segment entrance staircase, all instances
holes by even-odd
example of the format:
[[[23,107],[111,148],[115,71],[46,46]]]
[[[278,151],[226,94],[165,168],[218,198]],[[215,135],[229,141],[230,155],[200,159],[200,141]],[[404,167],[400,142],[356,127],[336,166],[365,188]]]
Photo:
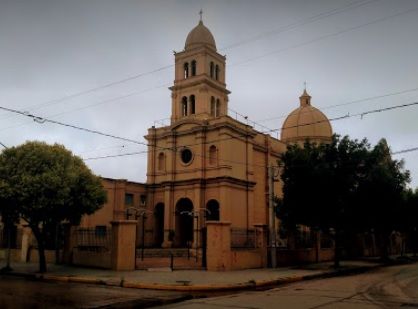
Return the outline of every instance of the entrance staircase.
[[[196,249],[178,248],[145,248],[142,254],[142,249],[138,248],[136,251],[136,268],[140,270],[154,270],[158,269],[175,270],[202,270],[206,269],[202,265],[202,253],[201,249],[198,249],[196,259]]]

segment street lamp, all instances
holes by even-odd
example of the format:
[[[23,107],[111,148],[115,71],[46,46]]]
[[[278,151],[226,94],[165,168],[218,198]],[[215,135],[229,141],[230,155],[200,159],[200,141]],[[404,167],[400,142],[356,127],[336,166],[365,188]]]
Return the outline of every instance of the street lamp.
[[[270,212],[269,219],[270,244],[271,248],[270,254],[271,258],[271,267],[275,269],[277,265],[276,256],[277,249],[276,247],[277,243],[276,238],[276,229],[275,225],[276,225],[275,219],[274,196],[274,182],[279,181],[280,169],[281,166],[275,166],[271,165],[268,169],[269,189],[269,208]]]
[[[186,211],[182,211],[181,210],[180,215],[187,215],[193,217],[195,220],[196,218],[196,243],[195,247],[196,253],[196,262],[198,259],[198,254],[199,234],[199,212],[202,211],[203,211],[210,215],[210,211],[208,209],[204,208],[199,208],[196,210]],[[188,249],[189,251],[189,247],[188,245]]]
[[[180,215],[184,215],[192,217],[197,219],[197,223],[198,225],[198,217],[195,212],[195,211],[191,210],[193,211],[182,211],[181,210]],[[189,259],[190,257],[190,241],[187,241],[188,257]],[[197,242],[196,244],[196,260],[197,258]],[[195,226],[197,227],[197,225]]]
[[[142,219],[142,237],[141,256],[141,260],[145,259],[144,258],[145,238],[145,222],[147,218],[146,214],[149,213],[153,213],[152,211],[145,209],[139,209],[134,207],[130,207],[126,209],[126,219],[129,220],[130,215],[134,215],[136,220],[141,217]],[[133,210],[134,213],[132,214],[129,213],[129,210]]]

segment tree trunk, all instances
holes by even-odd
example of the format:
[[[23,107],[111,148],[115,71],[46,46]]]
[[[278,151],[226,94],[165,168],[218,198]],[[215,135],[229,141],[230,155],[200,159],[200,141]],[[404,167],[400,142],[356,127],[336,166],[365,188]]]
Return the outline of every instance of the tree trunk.
[[[389,247],[388,249],[389,243],[389,237],[390,233],[386,233],[385,231],[382,231],[380,235],[381,255],[381,260],[385,262],[388,262],[389,260]]]
[[[60,264],[60,248],[59,244],[60,236],[59,238],[60,227],[59,223],[56,223],[55,236],[55,264]]]
[[[45,249],[44,236],[43,232],[41,232],[38,226],[31,226],[32,230],[37,241],[38,246],[39,262],[39,271],[40,273],[44,273],[47,271],[45,253]]]
[[[336,229],[335,233],[334,242],[334,268],[339,268],[340,266],[340,241],[339,237],[340,237],[339,233]]]
[[[3,268],[4,271],[11,271],[12,269],[10,265],[11,257],[11,234],[12,226],[13,226],[7,218],[7,248],[6,263],[6,267]]]
[[[43,241],[42,239],[41,244],[38,244],[39,262],[39,269],[40,273],[45,273],[47,270],[46,265],[45,250]]]

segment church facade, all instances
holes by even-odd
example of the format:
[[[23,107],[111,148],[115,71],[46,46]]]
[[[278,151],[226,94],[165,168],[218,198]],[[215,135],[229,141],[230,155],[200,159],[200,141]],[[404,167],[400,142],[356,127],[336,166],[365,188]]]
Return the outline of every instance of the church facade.
[[[163,247],[183,246],[192,241],[196,247],[200,245],[195,234],[205,227],[207,221],[223,221],[230,222],[232,228],[250,230],[256,225],[269,225],[269,189],[268,166],[277,166],[280,154],[286,151],[286,143],[302,142],[308,139],[319,142],[330,141],[332,131],[329,121],[320,111],[311,106],[310,97],[305,90],[300,99],[300,107],[291,113],[284,123],[280,140],[274,138],[230,117],[228,113],[228,91],[226,87],[226,58],[217,52],[214,37],[201,20],[198,25],[188,34],[184,50],[175,54],[175,76],[174,85],[170,87],[172,100],[171,109],[171,125],[162,127],[149,129],[146,138],[148,142],[147,198],[149,209],[160,215],[155,218],[155,244]],[[274,182],[274,192],[279,195],[281,190],[280,182]],[[193,216],[201,219],[193,222]]]
[[[169,88],[171,92],[171,113],[169,126],[151,127],[145,137],[148,145],[147,166],[147,180],[145,184],[119,180],[104,179],[105,186],[112,199],[101,209],[94,214],[83,219],[81,227],[110,226],[110,221],[134,216],[138,221],[136,246],[150,248],[207,248],[206,229],[209,223],[226,223],[229,227],[219,232],[228,234],[230,241],[240,248],[256,246],[254,236],[256,227],[264,227],[271,245],[272,237],[277,238],[278,223],[275,219],[270,198],[272,193],[281,196],[281,185],[279,177],[272,181],[269,168],[278,166],[280,154],[285,152],[288,143],[304,143],[307,139],[317,143],[330,141],[332,134],[331,124],[324,114],[311,105],[311,98],[305,90],[299,99],[299,107],[292,111],[283,123],[280,139],[275,138],[229,116],[228,97],[230,93],[226,85],[227,66],[226,57],[218,53],[213,35],[201,20],[188,34],[183,51],[174,53],[175,67],[174,84]]]

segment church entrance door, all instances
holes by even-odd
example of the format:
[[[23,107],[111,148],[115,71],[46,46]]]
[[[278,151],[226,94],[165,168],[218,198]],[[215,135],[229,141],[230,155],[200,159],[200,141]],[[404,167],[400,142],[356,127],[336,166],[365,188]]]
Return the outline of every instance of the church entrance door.
[[[164,240],[164,204],[162,203],[158,203],[155,207],[154,211],[155,219],[154,223],[155,227],[154,229],[155,233],[154,236],[155,246],[160,248]]]
[[[194,219],[193,210],[193,204],[191,200],[187,198],[182,198],[177,202],[176,209],[176,214],[175,237],[175,245],[178,247],[190,247],[193,241],[193,223]]]

